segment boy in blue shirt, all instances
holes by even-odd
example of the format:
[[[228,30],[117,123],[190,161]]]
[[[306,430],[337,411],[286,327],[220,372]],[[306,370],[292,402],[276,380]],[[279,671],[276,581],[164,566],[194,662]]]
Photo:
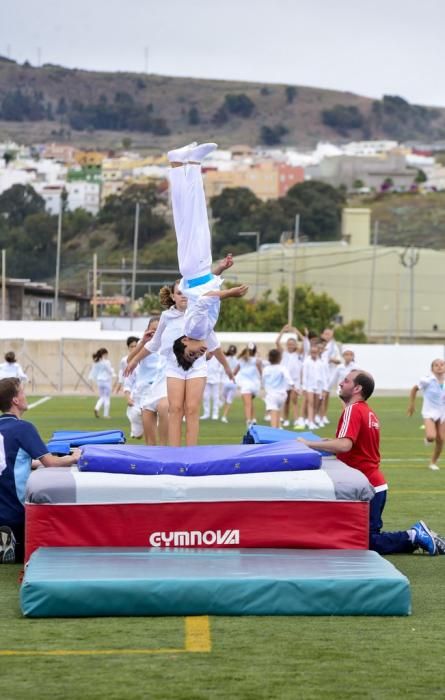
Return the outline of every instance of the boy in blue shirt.
[[[8,378],[0,380],[0,546],[0,564],[17,561],[23,561],[25,512],[24,505],[26,483],[31,471],[32,460],[38,459],[44,467],[70,466],[78,461],[80,450],[76,448],[70,455],[59,457],[50,454],[34,425],[20,418],[28,407],[23,385],[18,378]]]

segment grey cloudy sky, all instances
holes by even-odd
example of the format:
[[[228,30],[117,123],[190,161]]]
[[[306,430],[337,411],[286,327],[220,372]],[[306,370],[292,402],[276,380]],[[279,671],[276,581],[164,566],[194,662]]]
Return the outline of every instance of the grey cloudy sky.
[[[168,75],[274,82],[345,90],[373,97],[380,97],[384,94],[398,94],[415,103],[445,106],[445,80],[443,74],[445,63],[445,0],[240,0],[0,0],[0,53],[22,62],[27,59],[34,65],[39,61],[95,70],[145,71],[148,46],[148,71]]]

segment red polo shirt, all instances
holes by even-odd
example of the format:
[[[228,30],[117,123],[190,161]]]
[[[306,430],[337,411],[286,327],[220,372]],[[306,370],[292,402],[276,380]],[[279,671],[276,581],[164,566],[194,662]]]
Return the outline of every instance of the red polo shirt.
[[[341,415],[338,425],[336,434],[336,438],[348,438],[352,441],[353,445],[350,451],[336,454],[337,458],[351,467],[355,468],[365,474],[372,486],[378,491],[387,490],[386,479],[380,469],[380,453],[379,449],[380,435],[380,427],[378,418],[365,401],[360,401],[346,406]]]

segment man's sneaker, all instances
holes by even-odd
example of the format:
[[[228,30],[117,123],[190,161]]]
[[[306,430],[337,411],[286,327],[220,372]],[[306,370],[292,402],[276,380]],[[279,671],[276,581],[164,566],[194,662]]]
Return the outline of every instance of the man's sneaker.
[[[15,548],[16,540],[14,535],[11,529],[7,526],[0,526],[0,563],[15,563]]]
[[[431,463],[428,468],[433,471],[437,471],[441,469],[440,468],[437,464]]]
[[[424,522],[420,520],[410,528],[415,532],[413,543],[416,546],[421,548],[429,553],[429,555],[434,556],[437,552],[436,547],[436,543],[432,532]]]
[[[433,536],[436,546],[436,554],[439,555],[445,555],[445,537],[433,531],[430,532]]]

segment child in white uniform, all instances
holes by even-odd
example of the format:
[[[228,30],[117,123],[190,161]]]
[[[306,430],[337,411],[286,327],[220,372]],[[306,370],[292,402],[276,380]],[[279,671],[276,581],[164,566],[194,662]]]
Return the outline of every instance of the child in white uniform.
[[[4,356],[5,362],[0,364],[0,379],[9,378],[17,378],[24,383],[28,381],[28,377],[23,370],[20,364],[17,362],[15,354],[13,351],[8,351]]]
[[[119,393],[125,382],[124,372],[127,366],[128,356],[132,352],[139,342],[139,338],[135,336],[129,336],[126,341],[127,349],[127,354],[121,358],[119,363],[117,381],[114,390],[115,394]]]
[[[234,380],[230,379],[224,374],[222,386],[223,410],[223,414],[221,418],[221,422],[228,423],[228,415],[229,411],[237,392],[237,385]],[[237,349],[235,345],[230,345],[225,353],[227,361],[232,372],[235,376],[238,366],[239,368],[238,361],[236,357]]]
[[[238,366],[236,369],[236,382],[239,388],[243,404],[245,418],[247,426],[256,421],[255,416],[254,399],[261,389],[262,361],[256,356],[257,348],[255,344],[251,341],[241,352],[238,356]]]
[[[431,374],[424,377],[411,389],[407,412],[409,416],[413,415],[415,408],[415,399],[418,391],[421,390],[423,394],[422,416],[424,421],[425,431],[425,438],[427,443],[435,443],[431,461],[429,468],[434,471],[440,470],[437,462],[443,449],[443,445],[445,438],[445,361],[441,359],[435,359],[431,365]]]
[[[286,342],[286,349],[284,350],[281,343],[282,336],[286,333],[293,333],[302,339],[303,337],[297,328],[290,326],[286,324],[280,332],[276,340],[276,348],[282,352],[282,358],[281,362],[287,369],[292,379],[292,386],[289,390],[283,409],[283,426],[288,427],[291,419],[295,428],[304,428],[304,419],[300,418],[298,400],[301,393],[301,378],[303,357],[302,354],[302,346],[298,344],[296,338],[292,337],[288,338]],[[292,415],[290,415],[292,409]]]
[[[271,349],[268,354],[269,364],[263,369],[262,376],[262,381],[265,392],[265,398],[266,410],[270,412],[271,423],[271,427],[280,428],[280,414],[286,400],[287,393],[293,384],[292,379],[287,369],[281,362],[282,357],[281,352],[277,349]]]
[[[211,357],[207,363],[207,379],[203,397],[203,414],[201,417],[202,420],[206,420],[212,416],[212,420],[218,420],[219,416],[220,398],[219,399],[221,377],[222,367],[216,357]]]
[[[312,342],[309,354],[303,362],[302,373],[302,388],[305,393],[307,408],[307,426],[311,431],[318,427],[315,422],[315,416],[321,400],[326,381],[325,376],[325,368],[323,363],[320,358],[320,353],[318,345]]]
[[[338,394],[340,390],[340,384],[349,373],[359,367],[355,361],[355,356],[353,350],[345,349],[342,354],[343,359],[343,363],[337,366],[332,383],[329,387],[336,386],[336,393]]]
[[[100,348],[97,352],[93,354],[93,365],[89,374],[89,380],[96,383],[99,394],[99,398],[94,408],[94,415],[98,418],[100,417],[99,412],[102,406],[104,418],[109,418],[110,406],[111,401],[110,399],[112,387],[112,381],[115,373],[108,358],[108,352],[106,348]]]

